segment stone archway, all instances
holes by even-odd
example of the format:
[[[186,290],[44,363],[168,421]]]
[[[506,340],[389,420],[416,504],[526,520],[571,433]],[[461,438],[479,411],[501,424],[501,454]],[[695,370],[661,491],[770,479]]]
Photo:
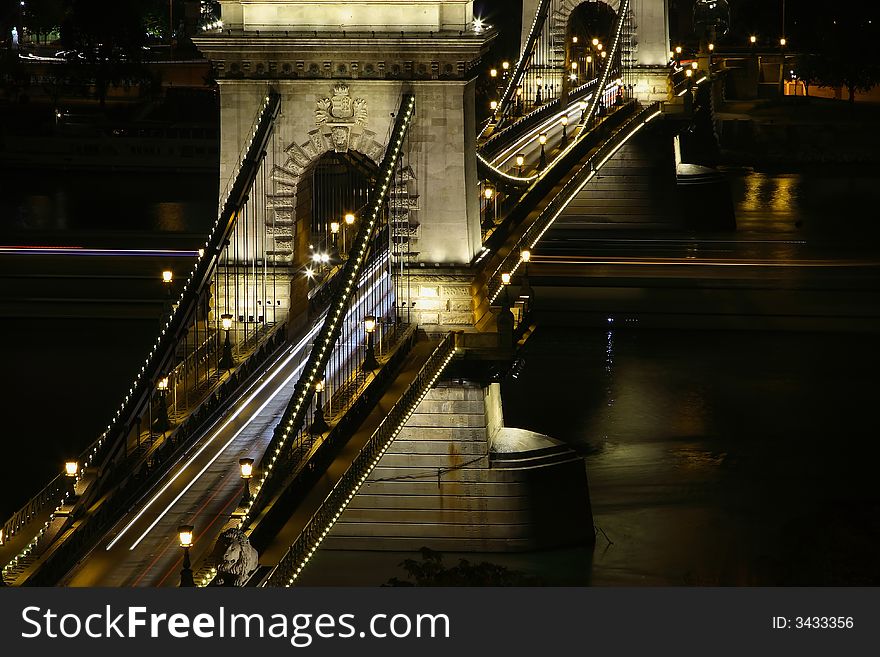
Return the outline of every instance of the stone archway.
[[[322,126],[308,133],[308,139],[300,144],[294,143],[284,149],[284,164],[274,166],[271,176],[275,191],[267,197],[267,231],[273,238],[274,244],[272,249],[267,250],[267,256],[274,258],[276,262],[284,261],[289,264],[302,265],[306,252],[297,247],[298,240],[296,231],[297,207],[302,202],[297,196],[303,177],[323,155],[332,152],[358,152],[370,159],[373,163],[380,161],[387,147],[375,140],[376,134],[360,125],[349,127],[346,143],[342,144],[338,137],[334,141],[333,126]]]

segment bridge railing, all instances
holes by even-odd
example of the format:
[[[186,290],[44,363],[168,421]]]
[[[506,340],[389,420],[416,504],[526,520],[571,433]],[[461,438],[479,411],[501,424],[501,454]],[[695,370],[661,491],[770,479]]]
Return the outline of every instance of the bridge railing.
[[[292,586],[325,537],[364,483],[425,396],[441,375],[455,354],[456,334],[448,333],[431,355],[406,390],[390,410],[351,464],[307,523],[285,555],[269,574],[264,586]]]
[[[402,156],[401,150],[414,113],[415,96],[404,93],[379,171],[379,175],[370,196],[370,204],[359,214],[360,227],[342,270],[338,291],[329,305],[326,317],[316,337],[290,400],[264,454],[260,467],[261,475],[241,522],[246,527],[266,505],[285,479],[286,473],[275,466],[288,441],[298,435],[304,423],[314,395],[314,384],[322,379],[342,329],[344,317],[358,289],[358,283],[368,257],[369,246],[376,230],[392,183],[392,178]]]
[[[621,126],[597,148],[585,163],[569,178],[560,191],[556,194],[535,219],[510,246],[510,249],[493,270],[487,281],[489,303],[494,302],[504,287],[500,279],[502,272],[513,275],[522,263],[520,253],[526,249],[533,249],[547,230],[574,198],[616,152],[625,143],[644,126],[661,114],[660,103],[653,103],[640,111]]]

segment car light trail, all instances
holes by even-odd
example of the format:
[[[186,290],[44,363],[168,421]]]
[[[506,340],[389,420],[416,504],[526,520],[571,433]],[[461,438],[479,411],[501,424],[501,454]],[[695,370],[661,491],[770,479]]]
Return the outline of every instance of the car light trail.
[[[50,246],[0,246],[0,254],[23,255],[50,255],[124,257],[199,257],[199,251],[185,250],[155,249],[106,249],[65,246],[54,247]]]

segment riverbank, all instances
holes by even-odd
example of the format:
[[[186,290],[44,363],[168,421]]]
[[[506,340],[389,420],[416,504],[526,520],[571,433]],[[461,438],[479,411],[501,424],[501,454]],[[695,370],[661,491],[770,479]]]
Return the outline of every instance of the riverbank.
[[[875,130],[880,120],[880,104],[868,103],[851,104],[841,100],[816,98],[786,97],[781,100],[723,102],[716,107],[715,126],[721,150],[723,164],[781,169],[806,166],[850,164],[855,165],[880,165],[880,134]]]

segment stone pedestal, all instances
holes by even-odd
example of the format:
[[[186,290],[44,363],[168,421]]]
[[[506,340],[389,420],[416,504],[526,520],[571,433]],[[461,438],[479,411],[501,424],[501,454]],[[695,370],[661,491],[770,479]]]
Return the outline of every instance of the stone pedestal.
[[[432,388],[322,544],[323,549],[408,551],[426,547],[439,551],[507,552],[592,543],[594,535],[585,464],[581,458],[558,441],[532,432],[504,427],[498,383],[487,388],[464,382]]]

